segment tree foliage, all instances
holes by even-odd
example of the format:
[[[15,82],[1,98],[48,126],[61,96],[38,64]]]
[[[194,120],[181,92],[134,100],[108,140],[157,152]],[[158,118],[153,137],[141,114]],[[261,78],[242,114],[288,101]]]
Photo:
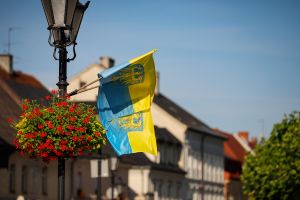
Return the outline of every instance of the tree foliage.
[[[252,199],[282,199],[287,200],[292,199],[300,199],[300,112],[292,112],[289,116],[285,116],[281,123],[275,124],[272,131],[269,139],[260,142],[256,147],[254,151],[247,156],[243,168],[242,180],[244,185],[244,193],[248,195]]]

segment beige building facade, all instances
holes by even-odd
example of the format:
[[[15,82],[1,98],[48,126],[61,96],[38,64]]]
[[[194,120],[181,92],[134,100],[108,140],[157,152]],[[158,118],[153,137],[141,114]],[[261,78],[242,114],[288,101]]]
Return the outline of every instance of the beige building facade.
[[[212,200],[214,199],[219,200],[224,199],[224,158],[223,143],[225,138],[217,134],[206,125],[163,95],[158,92],[160,88],[156,87],[156,94],[151,109],[156,130],[156,136],[158,138],[162,129],[167,130],[165,134],[173,138],[175,142],[158,141],[158,156],[155,157],[148,154],[142,154],[150,163],[143,164],[132,161],[127,171],[123,171],[128,179],[127,185],[135,195],[129,196],[133,199],[174,199],[197,200],[203,199]],[[103,64],[103,58],[99,64],[95,64],[91,65],[70,79],[70,91],[78,88],[82,86],[81,82],[87,83],[97,78],[97,74],[110,66]],[[95,102],[98,91],[97,89],[71,97],[73,101]]]

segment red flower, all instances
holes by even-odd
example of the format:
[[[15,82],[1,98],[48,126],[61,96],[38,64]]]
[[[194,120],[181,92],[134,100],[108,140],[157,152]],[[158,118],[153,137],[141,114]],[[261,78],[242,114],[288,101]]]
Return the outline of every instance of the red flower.
[[[51,155],[50,160],[56,160],[57,158],[53,156],[52,157]]]
[[[68,128],[69,130],[73,130],[74,128],[74,126],[73,125],[69,125]]]
[[[76,117],[71,116],[69,119],[70,121],[75,122],[76,121]]]
[[[27,133],[29,134],[25,134],[27,135],[25,136],[27,139],[31,139],[35,138],[35,135],[31,133]]]
[[[41,152],[41,157],[44,158],[48,157],[48,153],[47,152],[43,152],[42,154]]]
[[[53,113],[55,111],[51,108],[47,108],[47,110],[49,113]]]
[[[13,121],[12,118],[7,118],[7,122],[10,123],[14,122]]]
[[[59,157],[61,157],[63,154],[60,152],[56,150],[53,150],[54,153]]]
[[[27,117],[30,119],[34,119],[35,117],[35,115],[31,114]]]
[[[61,143],[63,145],[67,144],[69,142],[66,140],[62,140]]]
[[[38,128],[41,129],[44,127],[42,124],[38,124]]]
[[[27,110],[28,108],[28,106],[23,104],[22,106],[22,110]]]
[[[73,136],[72,139],[74,142],[78,141],[78,136]]]
[[[72,107],[68,110],[72,113],[76,110],[74,109],[76,108]]]
[[[80,127],[79,130],[80,132],[84,132],[85,130],[85,128],[84,127]]]
[[[46,101],[47,100],[50,100],[51,96],[49,95],[45,96]]]
[[[94,133],[96,137],[100,137],[102,135],[98,132],[96,132]]]
[[[62,116],[58,115],[57,118],[58,120],[62,119]]]
[[[14,138],[12,143],[15,145],[17,144],[17,142],[16,138]]]
[[[57,132],[62,132],[63,128],[60,126],[57,127]]]
[[[49,129],[52,129],[54,127],[51,121],[48,121],[46,122]]]
[[[65,151],[69,149],[68,148],[67,146],[62,144],[61,146],[60,144],[60,149],[61,151]]]
[[[85,124],[89,122],[91,120],[89,119],[91,118],[87,117],[83,120],[83,124],[84,122]]]
[[[86,149],[90,150],[92,148],[89,146],[85,146]]]
[[[90,136],[86,139],[89,141],[93,140],[92,139],[92,137]]]
[[[44,132],[41,132],[40,135],[41,138],[43,138],[47,136],[48,135]]]
[[[57,94],[57,90],[51,90],[51,94],[56,95]]]
[[[36,106],[33,110],[33,113],[37,115],[39,115],[39,110]]]

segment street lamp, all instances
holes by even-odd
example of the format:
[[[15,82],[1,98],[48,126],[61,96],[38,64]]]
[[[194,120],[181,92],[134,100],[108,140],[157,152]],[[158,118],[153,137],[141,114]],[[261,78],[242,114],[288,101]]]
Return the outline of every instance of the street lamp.
[[[115,177],[115,172],[117,168],[118,162],[118,161],[117,157],[113,156],[110,158],[110,162],[111,178],[111,194],[112,200],[114,199],[114,191],[115,179],[114,181]]]
[[[59,60],[59,81],[56,85],[58,86],[59,90],[59,96],[63,98],[66,94],[68,84],[67,81],[67,62],[75,59],[76,55],[75,49],[77,36],[84,13],[88,6],[90,2],[88,1],[85,5],[81,4],[78,0],[41,0],[48,24],[49,36],[48,41],[50,45],[54,48],[53,56],[55,60]],[[65,158],[58,158],[58,200],[64,200],[64,190],[65,168]],[[66,48],[71,45],[73,45],[73,57],[69,59],[67,56],[67,52]],[[59,50],[58,52],[59,56],[57,59],[56,54],[57,49]]]

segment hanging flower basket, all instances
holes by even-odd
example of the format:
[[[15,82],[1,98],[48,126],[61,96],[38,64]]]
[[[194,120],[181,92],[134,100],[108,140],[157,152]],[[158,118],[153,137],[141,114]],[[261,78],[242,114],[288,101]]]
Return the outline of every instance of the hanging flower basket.
[[[57,159],[57,157],[63,157],[67,158],[80,156],[85,152],[96,152],[106,143],[105,136],[105,131],[96,116],[95,109],[92,107],[82,103],[74,103],[65,98],[58,98],[56,91],[52,91],[52,95],[46,96],[46,105],[44,105],[34,100],[35,101],[24,100],[22,106],[23,113],[21,114],[19,122],[11,123],[12,127],[16,129],[17,133],[14,142],[15,146],[22,154],[26,154],[33,158],[41,157],[46,162]]]

